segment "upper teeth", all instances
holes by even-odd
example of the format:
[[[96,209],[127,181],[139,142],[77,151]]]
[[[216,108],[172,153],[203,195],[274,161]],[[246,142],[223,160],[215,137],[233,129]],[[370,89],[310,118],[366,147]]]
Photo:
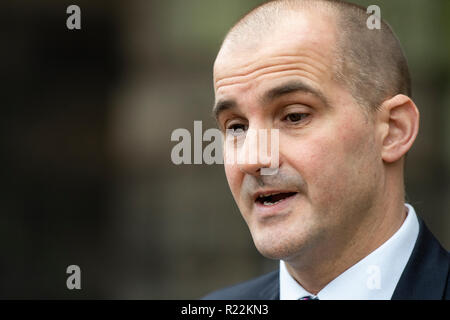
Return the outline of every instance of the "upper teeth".
[[[259,198],[262,198],[274,195],[279,194],[279,192],[275,192],[277,193],[263,194],[259,195]]]

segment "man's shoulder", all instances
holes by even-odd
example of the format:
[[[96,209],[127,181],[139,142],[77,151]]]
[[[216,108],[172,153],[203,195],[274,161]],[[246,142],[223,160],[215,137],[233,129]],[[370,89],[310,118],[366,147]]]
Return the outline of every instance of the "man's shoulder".
[[[262,300],[279,299],[279,270],[274,271],[253,279],[222,289],[213,292],[203,297],[202,300]]]
[[[399,299],[403,300],[407,299],[420,300],[437,300],[450,298],[450,254],[443,247],[427,227],[424,221],[419,216],[419,234],[417,240],[410,258],[402,274],[392,297],[395,300]]]

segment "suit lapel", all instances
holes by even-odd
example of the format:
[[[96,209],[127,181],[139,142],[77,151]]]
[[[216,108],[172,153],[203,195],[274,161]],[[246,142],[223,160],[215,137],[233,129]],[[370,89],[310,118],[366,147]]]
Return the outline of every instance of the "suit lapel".
[[[264,287],[259,293],[260,299],[263,300],[279,300],[279,271],[275,271],[268,280],[267,284]]]
[[[397,285],[392,297],[393,300],[404,300],[409,299],[418,300],[431,299],[435,300],[444,298],[445,293],[449,268],[449,257],[447,252],[441,246],[437,240],[430,232],[421,218],[419,218],[419,234],[414,249]]]

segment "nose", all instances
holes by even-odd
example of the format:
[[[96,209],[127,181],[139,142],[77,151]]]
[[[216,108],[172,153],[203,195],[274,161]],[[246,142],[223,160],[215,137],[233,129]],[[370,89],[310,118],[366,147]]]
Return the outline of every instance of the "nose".
[[[249,128],[246,134],[244,143],[238,150],[238,166],[241,171],[247,174],[255,176],[264,175],[271,175],[276,173],[279,165],[279,136],[278,129],[251,129]]]

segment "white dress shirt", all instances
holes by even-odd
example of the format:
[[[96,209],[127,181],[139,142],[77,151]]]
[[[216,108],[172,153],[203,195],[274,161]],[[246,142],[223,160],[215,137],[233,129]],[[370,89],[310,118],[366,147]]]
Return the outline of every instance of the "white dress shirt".
[[[296,300],[305,296],[311,296],[316,297],[320,300],[390,300],[402,273],[410,257],[417,239],[419,231],[419,223],[414,209],[410,204],[405,204],[407,211],[407,216],[402,225],[393,236],[367,256],[341,274],[329,283],[315,296],[308,292],[300,285],[296,281],[289,273],[286,268],[284,261],[280,260],[280,300]]]

